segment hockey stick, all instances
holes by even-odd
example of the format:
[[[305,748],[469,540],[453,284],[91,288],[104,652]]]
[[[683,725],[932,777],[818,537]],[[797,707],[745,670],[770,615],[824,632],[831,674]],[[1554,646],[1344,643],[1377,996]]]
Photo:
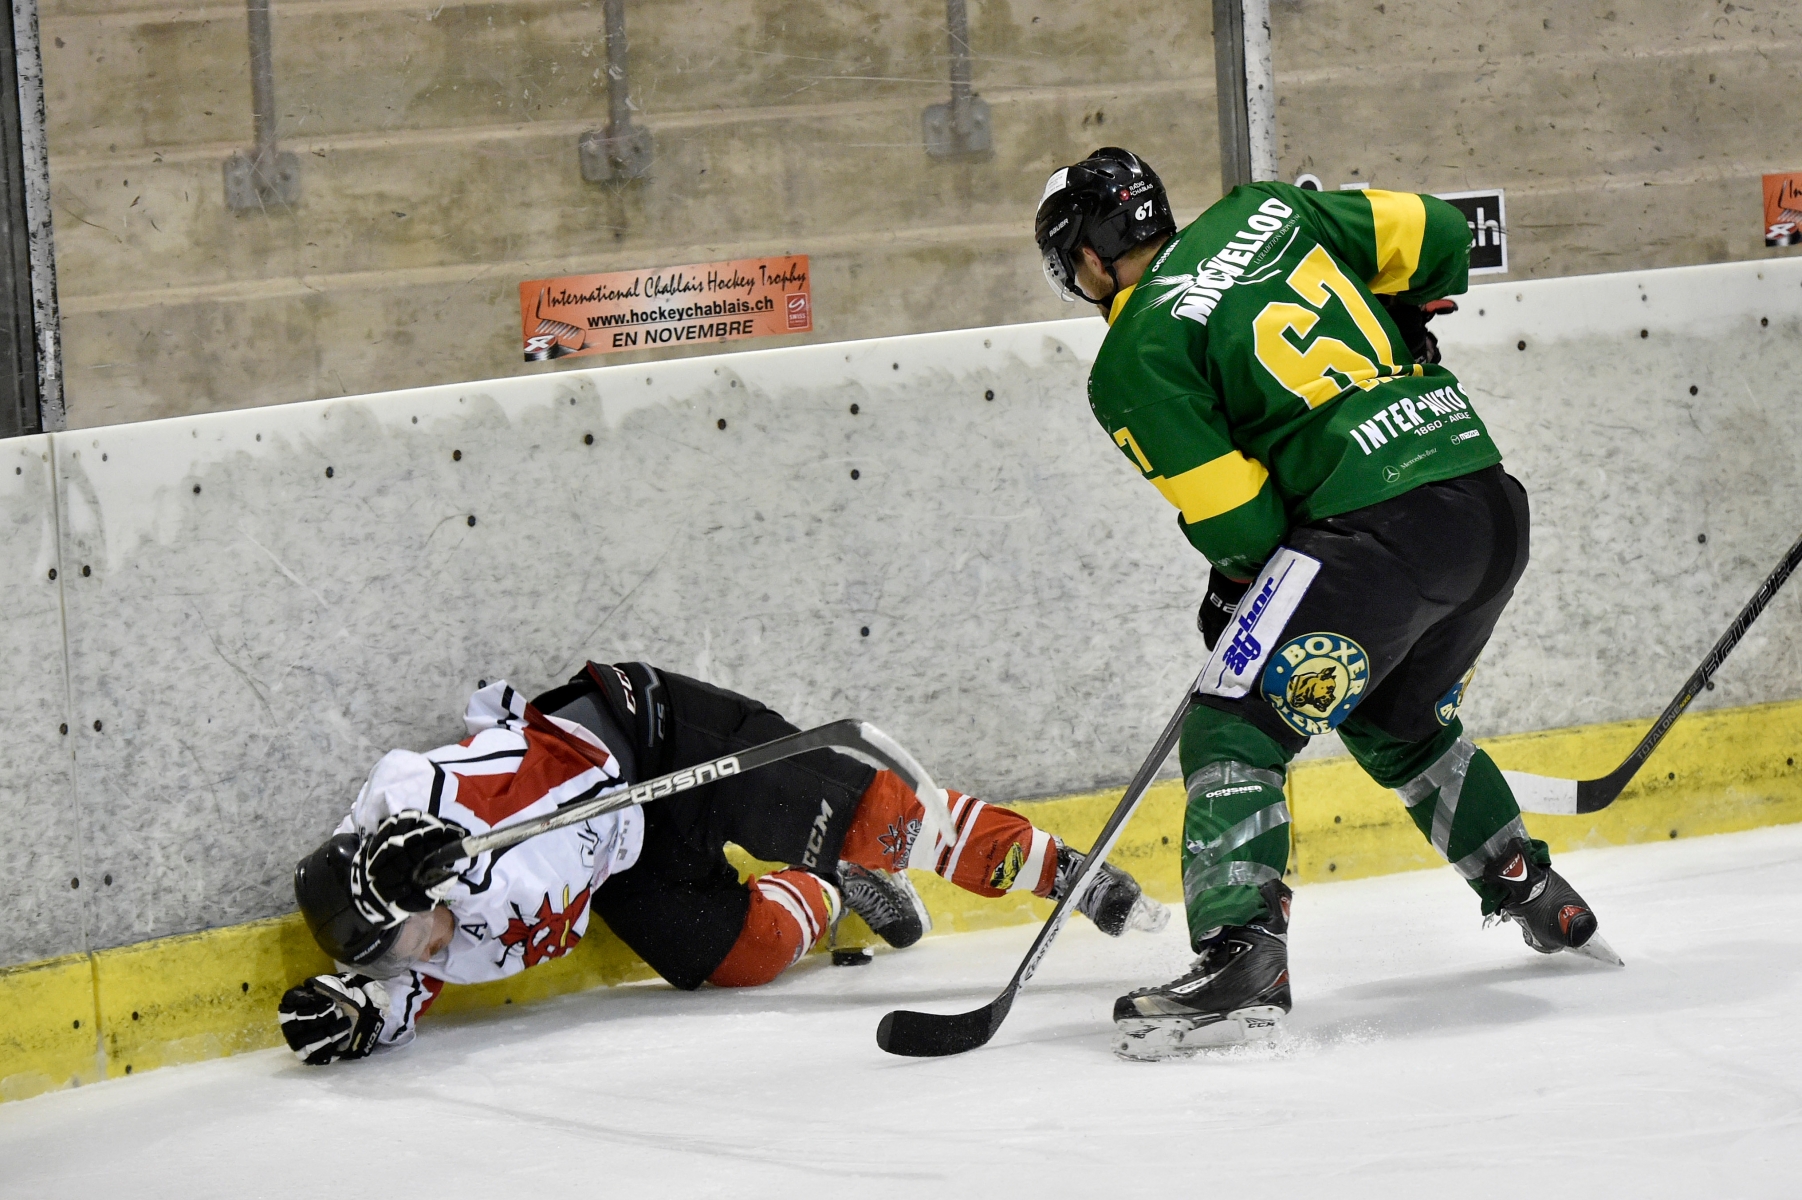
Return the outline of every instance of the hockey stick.
[[[563,807],[543,816],[467,836],[429,856],[414,872],[415,883],[429,891],[457,876],[456,865],[485,853],[513,846],[543,833],[587,821],[601,815],[663,798],[816,750],[833,749],[874,761],[899,775],[921,800],[931,818],[947,831],[952,828],[947,798],[913,756],[874,725],[850,718],[787,736]]]
[[[1155,775],[1178,740],[1195,685],[1190,684],[1179,707],[1163,729],[1151,753],[1130,782],[1122,798],[1090,850],[1080,871],[1045,923],[1008,985],[993,1001],[979,1009],[959,1014],[933,1014],[904,1010],[892,1010],[881,1019],[876,1036],[878,1047],[892,1054],[913,1057],[937,1057],[961,1053],[986,1045],[1005,1019],[1020,988],[1032,977],[1052,941],[1056,938],[1078,898],[1082,897],[1093,876],[1112,850]]]
[[[1615,770],[1597,779],[1572,780],[1512,771],[1502,772],[1523,811],[1563,815],[1587,814],[1603,809],[1615,800],[1694,699],[1710,683],[1710,679],[1802,560],[1802,539],[1798,540],[1766,579],[1642,739]]]

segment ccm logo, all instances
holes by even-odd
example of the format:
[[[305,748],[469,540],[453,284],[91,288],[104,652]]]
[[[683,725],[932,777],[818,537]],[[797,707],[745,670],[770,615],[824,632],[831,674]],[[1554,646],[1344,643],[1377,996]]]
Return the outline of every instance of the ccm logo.
[[[717,761],[677,772],[661,779],[633,787],[629,793],[630,803],[637,804],[687,790],[741,772],[737,757],[729,757]]]

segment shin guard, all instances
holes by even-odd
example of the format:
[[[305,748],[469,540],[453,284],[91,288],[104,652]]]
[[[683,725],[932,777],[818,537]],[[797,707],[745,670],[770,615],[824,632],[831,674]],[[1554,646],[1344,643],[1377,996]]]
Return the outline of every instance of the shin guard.
[[[741,932],[728,954],[708,978],[715,985],[733,987],[755,986],[770,982],[795,962],[825,934],[840,910],[840,895],[835,887],[809,872],[793,868],[748,880],[750,903]]]
[[[1517,838],[1526,846],[1528,855],[1541,867],[1551,864],[1548,847],[1528,835],[1510,788],[1489,755],[1462,736],[1462,725],[1455,719],[1443,732],[1428,741],[1407,744],[1373,729],[1341,727],[1341,739],[1377,782],[1394,789],[1420,831],[1482,898],[1484,914],[1493,913],[1506,897],[1500,889],[1484,880],[1485,868]]]
[[[1188,776],[1182,859],[1184,897],[1193,946],[1197,948],[1218,927],[1244,925],[1267,912],[1259,888],[1282,879],[1289,855],[1289,813],[1283,788],[1284,773],[1230,761],[1212,763]]]

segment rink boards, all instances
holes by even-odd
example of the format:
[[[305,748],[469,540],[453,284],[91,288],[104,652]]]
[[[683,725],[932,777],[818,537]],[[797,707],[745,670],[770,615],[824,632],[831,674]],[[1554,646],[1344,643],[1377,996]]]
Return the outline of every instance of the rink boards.
[[[1161,498],[1137,479],[1087,414],[1082,380],[1104,326],[1082,319],[561,373],[15,439],[0,453],[0,573],[15,719],[0,753],[0,790],[13,835],[0,848],[0,961],[11,1019],[0,1033],[0,1096],[269,1042],[271,1001],[313,953],[287,920],[291,863],[340,817],[367,767],[386,749],[454,740],[467,691],[496,677],[536,691],[593,659],[641,658],[759,696],[804,725],[851,714],[878,722],[950,783],[998,801],[1085,791],[1127,776],[1198,661],[1192,609],[1206,574]],[[1478,672],[1464,715],[1479,737],[1559,728],[1502,765],[1547,770],[1532,756],[1605,758],[1632,732],[1594,728],[1655,713],[1795,535],[1802,434],[1795,424],[1802,262],[1773,261],[1479,287],[1434,329],[1535,506],[1533,564]],[[1653,819],[1581,833],[1608,841],[1792,819],[1793,710],[1753,707],[1802,694],[1794,595],[1783,596],[1753,630],[1698,707],[1722,706],[1713,740],[1689,752]],[[1337,820],[1309,829],[1298,793],[1296,867],[1306,879],[1400,869],[1429,862],[1395,805],[1334,761],[1295,773]],[[948,923],[1029,918],[1027,908],[962,915],[936,894]],[[569,971],[585,985],[643,970],[625,961]],[[1174,826],[1157,808],[1138,823],[1149,855]],[[1098,801],[1070,802],[1045,822],[1078,830]]]

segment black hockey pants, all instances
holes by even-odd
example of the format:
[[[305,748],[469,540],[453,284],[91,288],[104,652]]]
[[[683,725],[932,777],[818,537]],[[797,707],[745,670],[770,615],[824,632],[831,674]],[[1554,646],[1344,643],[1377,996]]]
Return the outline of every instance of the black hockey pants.
[[[1240,699],[1200,696],[1185,721],[1180,754],[1188,793],[1184,835],[1184,890],[1192,937],[1198,942],[1217,926],[1244,923],[1264,911],[1257,887],[1283,874],[1289,857],[1289,814],[1283,789],[1287,764],[1312,736],[1332,728],[1377,783],[1397,791],[1420,830],[1478,891],[1488,912],[1500,900],[1485,893],[1481,869],[1514,836],[1526,837],[1514,799],[1495,764],[1465,739],[1458,713],[1465,685],[1528,561],[1529,513],[1524,489],[1498,466],[1452,480],[1425,485],[1388,501],[1295,528],[1285,545],[1321,564],[1317,574],[1273,644],[1256,686]],[[1543,844],[1534,843],[1537,858],[1549,863]]]
[[[833,751],[815,751],[643,805],[646,825],[643,849],[635,867],[612,877],[594,894],[591,910],[668,982],[687,991],[701,986],[726,957],[743,926],[751,897],[723,853],[726,842],[736,843],[756,858],[798,866],[835,881],[838,853],[859,802],[875,775],[874,768]],[[630,742],[631,779],[644,780],[796,732],[796,727],[761,703],[701,681],[631,662],[613,667],[592,664],[568,684],[534,700],[539,710],[587,725],[612,746]]]

